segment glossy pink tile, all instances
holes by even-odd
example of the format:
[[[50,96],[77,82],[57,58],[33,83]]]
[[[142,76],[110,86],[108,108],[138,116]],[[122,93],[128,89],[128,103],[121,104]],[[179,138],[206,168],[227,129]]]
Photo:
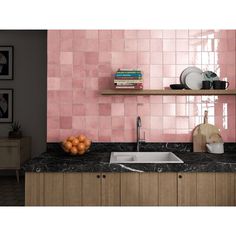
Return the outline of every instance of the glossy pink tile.
[[[72,117],[68,116],[61,116],[60,119],[60,128],[63,129],[71,129],[72,127]]]
[[[113,103],[115,104],[111,104],[111,112],[112,116],[124,116],[124,104],[120,103]]]
[[[70,64],[68,65],[73,64],[73,53],[71,52],[61,52],[60,57],[60,63],[63,64]]]
[[[163,40],[161,39],[151,39],[150,42],[150,47],[151,51],[157,51],[162,52],[163,50]]]

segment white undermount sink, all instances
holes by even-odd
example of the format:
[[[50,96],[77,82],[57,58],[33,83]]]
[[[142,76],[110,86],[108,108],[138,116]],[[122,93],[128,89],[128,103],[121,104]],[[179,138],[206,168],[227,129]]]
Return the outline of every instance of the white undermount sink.
[[[174,153],[170,152],[112,152],[110,156],[110,163],[183,163],[183,161],[177,157]]]

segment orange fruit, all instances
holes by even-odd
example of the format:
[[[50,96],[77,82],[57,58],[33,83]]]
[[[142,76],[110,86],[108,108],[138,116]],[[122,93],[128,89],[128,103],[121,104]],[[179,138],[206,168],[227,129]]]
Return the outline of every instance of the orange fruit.
[[[70,138],[69,136],[67,140],[71,142],[76,138],[74,136],[70,136]]]
[[[80,155],[83,155],[85,152],[85,150],[81,150],[83,151],[78,151],[79,156]]]
[[[80,152],[81,151],[85,151],[86,149],[85,144],[83,143],[79,143],[77,147],[78,151]]]
[[[74,138],[72,142],[73,147],[74,146],[77,146],[79,143],[79,139],[78,138]]]
[[[70,150],[70,152],[72,155],[76,155],[78,152],[77,148],[76,147],[72,147]]]
[[[79,142],[84,142],[86,138],[85,135],[82,134],[78,136]]]
[[[85,145],[88,150],[89,146],[90,148],[91,142],[90,140],[86,138],[84,142]]]
[[[70,141],[66,141],[64,145],[64,148],[69,149],[73,148],[72,147],[72,143]]]

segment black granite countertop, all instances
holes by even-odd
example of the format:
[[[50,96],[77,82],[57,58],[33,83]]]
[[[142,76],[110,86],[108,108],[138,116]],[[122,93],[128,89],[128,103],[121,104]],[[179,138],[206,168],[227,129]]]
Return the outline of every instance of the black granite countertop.
[[[233,147],[230,146],[225,148],[227,152],[223,154],[195,153],[191,152],[189,144],[184,145],[182,144],[159,144],[159,147],[161,147],[162,151],[172,151],[185,163],[173,164],[155,164],[151,163],[121,164],[109,164],[111,151],[107,146],[103,144],[102,147],[93,147],[89,152],[82,156],[71,156],[61,151],[58,145],[52,148],[49,144],[48,151],[40,155],[40,156],[27,161],[22,168],[25,172],[236,172],[236,152]],[[125,149],[120,146],[115,148],[112,146],[112,151],[134,151],[131,144],[129,148],[125,147]],[[160,151],[160,148],[150,148],[150,143],[148,147],[142,151]]]

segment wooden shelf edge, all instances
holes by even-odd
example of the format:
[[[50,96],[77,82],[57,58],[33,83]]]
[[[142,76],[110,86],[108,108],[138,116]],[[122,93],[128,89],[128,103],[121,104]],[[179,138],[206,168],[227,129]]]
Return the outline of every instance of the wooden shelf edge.
[[[236,89],[226,90],[170,90],[131,90],[115,89],[111,89],[109,90],[105,90],[101,91],[101,94],[104,95],[194,95],[199,96],[203,95],[207,96],[212,95],[236,95]]]

